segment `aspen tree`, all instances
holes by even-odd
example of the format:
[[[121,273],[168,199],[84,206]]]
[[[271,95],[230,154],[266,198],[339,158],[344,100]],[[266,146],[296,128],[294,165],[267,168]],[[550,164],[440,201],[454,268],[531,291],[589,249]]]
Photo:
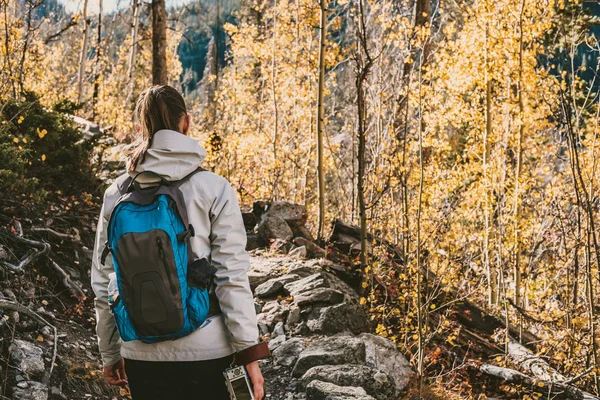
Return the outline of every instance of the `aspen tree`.
[[[79,65],[77,80],[78,84],[77,85],[78,101],[79,105],[83,103],[84,93],[84,83],[88,48],[89,31],[90,21],[87,14],[88,10],[88,0],[84,0],[82,15],[84,24],[82,42],[80,54]]]
[[[320,0],[319,52],[319,66],[318,83],[317,106],[317,163],[318,185],[319,209],[317,241],[321,243],[325,222],[325,195],[324,156],[323,142],[324,130],[324,102],[325,80],[325,43],[327,32],[327,0]]]

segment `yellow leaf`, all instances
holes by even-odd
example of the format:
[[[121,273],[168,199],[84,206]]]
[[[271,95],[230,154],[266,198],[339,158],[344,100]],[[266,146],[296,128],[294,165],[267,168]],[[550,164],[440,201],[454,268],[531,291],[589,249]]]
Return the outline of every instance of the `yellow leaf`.
[[[17,137],[16,136],[13,140],[14,143],[18,143],[19,142],[19,138]]]
[[[19,124],[21,124],[24,120],[24,116],[20,116],[17,122]]]
[[[48,304],[48,301],[46,300],[42,300],[42,304],[45,306],[49,305]]]
[[[42,154],[41,159],[43,161],[47,160],[46,159],[46,155],[44,154]]]
[[[435,304],[431,304],[430,308],[433,310],[437,307],[436,306]]]
[[[42,129],[41,132],[38,127],[36,130],[38,135],[40,139],[44,138],[44,136],[48,133],[46,129]]]
[[[37,341],[42,342],[44,341],[44,339],[42,335],[39,335],[36,339]]]
[[[27,138],[24,138],[22,139],[23,143],[27,143]]]
[[[362,288],[367,288],[368,285],[367,282],[362,282]]]
[[[367,301],[366,300],[364,297],[361,297],[360,300],[360,305],[362,305],[366,304]]]

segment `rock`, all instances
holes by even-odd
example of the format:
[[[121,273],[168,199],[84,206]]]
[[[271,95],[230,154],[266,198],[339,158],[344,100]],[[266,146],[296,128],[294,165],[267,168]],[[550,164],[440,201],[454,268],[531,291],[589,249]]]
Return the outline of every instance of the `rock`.
[[[344,301],[344,294],[334,289],[326,288],[316,288],[311,290],[303,292],[294,296],[294,301],[299,307],[303,307],[312,304],[317,303],[336,304]]]
[[[13,391],[12,399],[16,400],[48,400],[48,388],[44,385],[38,382],[32,381],[28,381],[26,382],[20,382],[22,383],[26,383],[26,387],[16,387]]]
[[[43,349],[36,345],[22,340],[15,340],[11,345],[9,349],[10,357],[17,369],[30,378],[39,378],[44,374],[45,368],[43,358]]]
[[[248,208],[244,206],[241,210],[243,220],[246,231],[249,232],[253,231],[258,222],[258,218],[257,217],[255,213],[254,215],[253,209]]]
[[[293,239],[293,243],[297,246],[303,246],[306,248],[308,257],[313,258],[321,258],[327,256],[327,251],[319,246],[313,242],[309,240],[304,237],[297,237]]]
[[[254,290],[257,286],[273,278],[275,278],[282,274],[286,260],[289,262],[286,257],[268,259],[257,257],[250,257],[250,268],[248,272],[248,276],[251,288]]]
[[[300,353],[305,349],[302,339],[298,338],[293,338],[288,340],[273,351],[272,355],[274,363],[277,365],[281,365],[287,367],[293,366],[296,362]]]
[[[260,327],[261,323],[267,326],[269,332],[273,329],[276,323],[284,321],[289,309],[286,305],[282,305],[276,301],[272,301],[266,303],[263,307],[263,312],[257,315],[258,322]]]
[[[351,365],[339,365],[333,366],[329,365],[321,366],[317,366],[310,369],[302,376],[301,383],[305,387],[311,382],[317,380],[331,383],[340,386],[362,387],[370,395],[374,397],[378,400],[386,400],[396,398],[396,388],[393,380],[386,373],[364,365]]]
[[[50,398],[53,400],[68,400],[68,399],[62,392],[60,388],[56,387],[51,387],[50,392]]]
[[[295,325],[301,322],[302,321],[301,316],[301,311],[300,307],[294,304],[290,307],[288,315],[286,321],[286,329],[289,330]]]
[[[412,372],[409,362],[406,359],[398,350],[395,344],[388,339],[368,333],[362,333],[359,337],[365,345],[366,354],[365,363],[366,365],[382,371],[390,376],[393,380],[398,391],[404,389],[407,385],[410,379]]]
[[[347,331],[357,334],[364,332],[368,332],[370,327],[368,317],[361,306],[347,303],[343,303],[313,310],[310,317],[307,322],[307,326],[311,332],[325,334],[329,335]]]
[[[274,295],[283,290],[284,285],[280,280],[276,279],[271,279],[257,286],[254,292],[257,297],[268,297]]]
[[[281,335],[269,340],[268,345],[269,349],[272,351],[276,350],[278,348],[287,341],[285,335]]]
[[[293,237],[293,233],[291,229],[284,219],[279,217],[266,214],[261,220],[257,228],[258,234],[262,239],[268,242],[273,239],[278,239],[288,241]]]
[[[311,368],[316,366],[323,365],[358,364],[364,365],[366,356],[365,343],[361,340],[357,338],[349,336],[340,336],[336,337],[329,337],[314,343],[301,353],[293,369],[292,375],[299,378]]]
[[[266,212],[269,207],[271,203],[267,201],[260,200],[253,202],[253,212],[255,216],[259,219],[260,219],[265,212]]]
[[[339,386],[332,383],[314,380],[308,384],[306,393],[307,395],[307,400],[375,400],[374,398],[368,395],[364,389],[359,387]]]
[[[270,279],[256,287],[254,292],[256,296],[261,297],[268,297],[274,295],[283,290],[285,284],[295,281],[300,279],[300,276],[295,274],[287,274],[282,276],[275,278]]]
[[[303,246],[295,248],[288,253],[288,257],[293,258],[300,259],[302,260],[307,258],[307,248]]]
[[[267,215],[270,217],[277,217],[282,219],[288,224],[295,226],[302,226],[306,223],[308,215],[307,211],[305,206],[282,201],[276,201],[272,202],[267,210]]]
[[[268,243],[264,240],[258,235],[254,233],[247,233],[247,236],[246,251],[249,251],[261,248],[267,247]]]
[[[281,321],[277,323],[274,328],[271,337],[274,338],[280,336],[285,336],[284,325]]]
[[[0,245],[0,260],[4,260],[8,259],[8,254],[4,246]]]
[[[292,296],[295,298],[300,295],[303,295],[318,288],[327,288],[335,290],[342,293],[343,299],[337,302],[345,301],[356,305],[359,301],[359,296],[352,288],[338,278],[331,274],[323,271],[321,271],[301,279],[284,285],[284,289]],[[301,275],[294,270],[294,274]]]
[[[317,263],[313,261],[309,261],[307,262],[303,262],[296,265],[290,267],[287,271],[290,274],[294,274],[304,278],[317,273],[323,272],[322,266]]]

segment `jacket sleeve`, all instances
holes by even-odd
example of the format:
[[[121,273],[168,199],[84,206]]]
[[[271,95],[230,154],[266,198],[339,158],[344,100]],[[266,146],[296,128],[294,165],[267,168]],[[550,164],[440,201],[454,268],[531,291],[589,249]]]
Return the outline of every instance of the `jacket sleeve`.
[[[245,249],[247,239],[244,224],[236,195],[231,185],[227,182],[212,205],[210,213],[211,225],[211,259],[213,264],[217,269],[215,276],[216,287],[215,291],[227,326],[232,336],[232,344],[237,352],[241,351],[258,343],[259,335],[257,325],[257,319],[247,273],[250,265],[249,256]]]
[[[114,271],[113,266],[112,257],[107,257],[104,265],[101,264],[100,259],[107,237],[108,220],[105,209],[106,205],[107,195],[105,194],[102,208],[97,225],[96,237],[93,252],[91,278],[92,288],[95,294],[96,330],[101,357],[104,366],[109,366],[114,364],[119,361],[121,357],[120,352],[121,342],[119,334],[115,332],[116,327],[114,319],[110,311],[108,303],[108,286],[109,280],[108,275]]]

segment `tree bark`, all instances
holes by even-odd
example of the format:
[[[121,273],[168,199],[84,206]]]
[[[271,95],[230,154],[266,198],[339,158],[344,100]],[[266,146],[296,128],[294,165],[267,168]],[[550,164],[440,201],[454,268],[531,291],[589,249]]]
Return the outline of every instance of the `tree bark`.
[[[317,103],[317,164],[318,182],[319,204],[319,214],[318,225],[317,242],[321,244],[325,221],[325,192],[323,150],[324,120],[324,111],[325,69],[324,63],[325,53],[325,49],[327,14],[327,0],[320,0],[320,30],[319,53],[319,74]]]
[[[83,13],[84,26],[83,33],[82,46],[80,54],[79,66],[78,73],[78,102],[80,105],[83,101],[84,93],[84,89],[83,85],[85,76],[85,72],[87,57],[88,46],[89,32],[89,28],[90,22],[87,15],[88,0],[84,0]]]
[[[166,31],[167,27],[167,17],[166,13],[165,0],[152,0],[152,54],[153,58],[152,71],[152,80],[154,85],[163,85],[167,84],[168,76],[166,52],[167,42],[167,35]]]
[[[96,105],[99,92],[101,63],[102,49],[101,51],[102,37],[102,27],[103,5],[103,0],[99,0],[98,28],[97,29],[97,38],[95,68],[94,88],[93,93],[93,104]]]
[[[128,92],[126,102],[128,105],[133,95],[134,85],[134,75],[137,51],[137,41],[139,22],[139,18],[140,0],[133,0],[132,9],[131,43],[129,58],[128,63]]]

